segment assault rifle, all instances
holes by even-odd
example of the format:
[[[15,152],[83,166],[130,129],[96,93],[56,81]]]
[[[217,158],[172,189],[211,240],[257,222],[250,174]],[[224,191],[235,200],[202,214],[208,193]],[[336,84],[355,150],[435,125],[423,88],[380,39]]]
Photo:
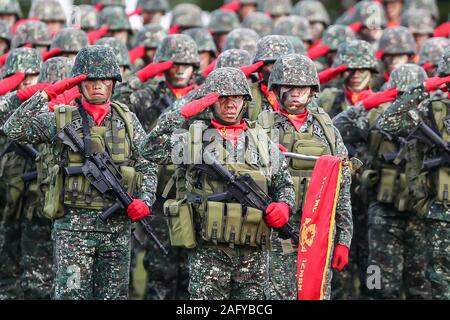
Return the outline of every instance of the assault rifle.
[[[6,147],[2,153],[1,152],[0,158],[7,153],[13,152],[28,159],[32,162],[35,162],[38,156],[39,156],[39,152],[36,150],[32,144],[20,144],[15,141],[11,141]],[[29,171],[22,174],[22,178],[25,183],[28,183],[37,179],[37,171]]]

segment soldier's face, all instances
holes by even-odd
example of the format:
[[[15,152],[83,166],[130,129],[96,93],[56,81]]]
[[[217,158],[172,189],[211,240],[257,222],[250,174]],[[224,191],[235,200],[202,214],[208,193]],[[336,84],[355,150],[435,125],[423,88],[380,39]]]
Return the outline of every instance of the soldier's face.
[[[242,4],[240,8],[238,13],[241,18],[242,21],[245,17],[254,12],[258,9],[257,8],[256,4]]]
[[[378,41],[382,35],[383,29],[379,28],[372,28],[362,27],[359,33],[361,39],[371,43]]]
[[[58,32],[63,28],[63,23],[58,21],[48,21],[50,22],[46,22],[46,23],[51,34],[54,35]]]
[[[403,0],[397,0],[399,1],[395,1],[387,2],[385,5],[386,14],[389,21],[395,21],[399,19],[402,12],[403,6]]]
[[[24,89],[32,85],[37,84],[38,80],[38,78],[39,74],[32,74],[30,75],[26,75],[25,79],[24,79],[18,87],[17,89],[19,90]]]
[[[2,20],[8,23],[11,28],[12,28],[16,21],[17,20],[15,15],[13,14],[0,14],[0,20]]]
[[[200,63],[200,71],[204,70],[208,65],[212,62],[213,58],[212,54],[210,52],[206,51],[207,52],[201,52],[199,53]]]
[[[360,92],[369,88],[372,77],[370,70],[366,69],[359,69],[355,70],[352,70],[344,72],[344,77],[346,86],[351,90],[354,92]]]
[[[314,22],[312,23],[311,24],[311,30],[312,36],[315,41],[321,38],[325,28],[324,24],[321,22]]]
[[[244,105],[244,96],[222,96],[214,105],[214,114],[226,123],[233,124],[239,122],[242,114],[242,109]]]
[[[152,12],[144,11],[141,16],[142,16],[144,25],[147,24],[154,23],[159,24],[164,14],[164,13],[160,11],[156,12]]]
[[[419,52],[422,45],[426,40],[430,38],[430,35],[426,34],[413,34],[413,35],[415,39],[417,52]]]
[[[386,71],[389,74],[395,69],[400,66],[409,62],[409,56],[405,54],[393,55],[388,55],[384,54],[383,59],[385,65]]]
[[[286,15],[282,15],[274,16],[276,15],[271,15],[271,17],[273,25],[275,25],[280,18],[285,16]]]
[[[154,57],[156,52],[156,49],[152,48],[153,49],[146,49],[145,55],[149,62],[153,62]]]
[[[311,87],[286,86],[282,86],[279,90],[279,95],[286,111],[290,114],[297,114],[302,113],[307,105],[310,101],[312,92]]]
[[[165,76],[167,81],[173,86],[176,88],[182,88],[187,87],[192,77],[194,71],[194,67],[192,65],[178,64],[174,64],[169,70],[165,72]]]
[[[434,66],[425,70],[427,74],[428,77],[431,78],[429,77],[434,77],[438,76],[437,70],[437,66]]]
[[[109,34],[107,36],[113,37],[118,40],[124,43],[125,44],[127,44],[128,40],[128,33],[126,30],[122,30],[120,31],[115,31],[109,32]]]
[[[8,51],[9,50],[9,46],[8,41],[7,43],[4,39],[0,39],[0,55],[2,55]]]
[[[214,41],[218,50],[221,51],[225,43],[226,35],[227,37],[228,33],[214,33],[213,36]]]
[[[97,103],[104,103],[108,101],[111,97],[114,85],[114,81],[111,79],[94,79],[92,80],[86,80],[81,82],[82,95],[88,102],[96,104]]]
[[[48,50],[49,48],[48,46],[42,45],[34,45],[33,48],[40,52],[41,53],[42,53]]]
[[[267,84],[271,73],[273,68],[274,63],[266,63],[261,67],[260,71],[262,76],[262,82],[265,84]]]

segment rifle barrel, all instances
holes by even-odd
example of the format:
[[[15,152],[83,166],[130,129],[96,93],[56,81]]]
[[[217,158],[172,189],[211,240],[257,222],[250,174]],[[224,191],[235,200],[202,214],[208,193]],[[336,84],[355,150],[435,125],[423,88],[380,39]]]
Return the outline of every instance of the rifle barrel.
[[[320,158],[317,156],[310,156],[296,153],[290,152],[283,152],[283,154],[287,157],[295,159],[310,161],[316,161]]]

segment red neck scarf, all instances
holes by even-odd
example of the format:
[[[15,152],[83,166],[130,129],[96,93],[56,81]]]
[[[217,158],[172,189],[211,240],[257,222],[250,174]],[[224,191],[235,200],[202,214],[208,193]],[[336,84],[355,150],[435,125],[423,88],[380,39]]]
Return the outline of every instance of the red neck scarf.
[[[387,81],[385,82],[389,81],[390,77],[390,74],[386,72],[384,72],[383,76],[385,81]]]
[[[171,85],[170,84],[170,83],[166,81],[167,86],[168,86],[177,99],[179,99],[187,94],[194,88],[195,84],[193,84],[183,88],[176,88]]]
[[[95,121],[97,125],[100,125],[103,121],[106,116],[110,111],[110,101],[107,102],[103,104],[92,104],[88,102],[84,99],[82,99],[82,105],[89,115],[91,115]]]
[[[287,113],[284,109],[280,110],[281,114],[283,114],[292,124],[296,129],[298,131],[299,131],[301,127],[305,122],[307,118],[308,112],[309,111],[305,108],[304,112],[303,112],[299,114],[291,114]]]
[[[354,92],[347,88],[345,88],[345,95],[348,101],[353,105],[362,100],[363,100],[373,94],[373,93],[372,89],[370,89],[364,90],[358,93]]]
[[[245,122],[243,119],[239,124],[229,125],[225,125],[221,124],[215,120],[211,118],[211,123],[213,127],[217,130],[222,137],[223,139],[231,141],[231,142],[235,145],[241,133],[247,130],[247,127]]]
[[[262,83],[260,83],[260,86],[261,90],[265,96],[269,103],[272,107],[274,111],[278,111],[281,109],[279,103],[275,94],[273,91],[269,91],[267,86]]]

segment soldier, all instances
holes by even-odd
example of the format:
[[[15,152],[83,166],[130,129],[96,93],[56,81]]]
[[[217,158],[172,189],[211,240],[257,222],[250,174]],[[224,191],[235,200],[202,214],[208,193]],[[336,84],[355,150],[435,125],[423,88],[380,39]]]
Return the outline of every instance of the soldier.
[[[79,25],[81,30],[87,33],[98,29],[98,12],[93,5],[89,5],[84,4],[74,7],[73,15],[72,17],[74,25]]]
[[[412,9],[424,9],[431,13],[431,14],[433,18],[436,22],[439,21],[439,9],[436,0],[406,0],[405,2],[404,11],[408,11]]]
[[[99,40],[94,44],[98,45],[102,45],[110,47],[116,57],[117,63],[119,67],[120,73],[123,81],[126,81],[129,76],[131,69],[131,65],[130,60],[128,55],[128,51],[124,43],[112,37],[107,37]]]
[[[406,27],[400,26],[385,29],[380,39],[378,47],[379,53],[381,53],[381,61],[385,72],[376,79],[374,86],[375,90],[379,90],[385,82],[389,80],[390,73],[401,65],[409,62],[413,62],[414,55],[416,54],[416,44],[412,35]]]
[[[133,70],[140,70],[145,66],[153,62],[154,57],[158,46],[167,35],[166,31],[160,26],[155,24],[149,24],[151,25],[146,25],[141,29],[139,31],[136,38],[136,47],[143,47],[144,54],[141,54],[140,57],[132,61],[133,65]]]
[[[294,49],[294,52],[299,54],[306,55],[307,55],[307,51],[305,46],[303,42],[298,37],[292,36],[283,36],[285,37],[290,41]]]
[[[170,214],[169,223],[172,245],[190,248],[189,253],[189,291],[191,299],[262,299],[264,295],[264,284],[267,278],[267,251],[270,239],[270,228],[280,228],[288,221],[294,198],[292,181],[285,161],[279,151],[264,134],[261,128],[242,119],[246,103],[252,98],[247,80],[243,72],[234,68],[218,68],[211,73],[196,97],[204,99],[194,101],[166,116],[149,134],[142,148],[142,153],[147,159],[163,164],[174,162],[177,166],[177,198],[169,200],[164,204]],[[228,202],[208,200],[208,196],[227,190],[223,181],[193,165],[199,161],[184,162],[172,152],[181,148],[189,154],[202,156],[203,147],[194,152],[193,148],[204,144],[214,158],[223,156],[225,149],[233,154],[227,158],[219,158],[221,163],[225,159],[224,166],[234,174],[239,175],[244,172],[257,181],[262,191],[269,192],[273,202],[268,206],[264,219],[262,210],[248,206],[243,207],[234,199]],[[189,215],[189,210],[192,214],[191,218],[179,220],[181,216]],[[210,111],[200,112],[212,105],[212,119]],[[261,139],[251,140],[254,136],[259,133]],[[253,145],[251,141],[258,141]]]
[[[176,33],[181,32],[186,29],[197,27],[203,27],[202,16],[202,9],[196,5],[188,3],[183,3],[176,6],[172,11],[172,18],[170,24],[170,28],[169,33]]]
[[[432,38],[425,41],[420,50],[419,55],[419,64],[424,68],[427,73],[428,77],[433,77],[437,76],[437,70],[438,64],[442,55],[442,54],[446,47],[450,46],[450,39],[444,38]]]
[[[406,299],[429,299],[430,284],[425,277],[425,266],[427,265],[425,235],[423,219],[410,210],[410,200],[404,167],[401,162],[403,143],[401,139],[390,135],[379,128],[378,121],[381,114],[390,106],[385,102],[378,107],[369,103],[375,95],[346,110],[333,119],[334,123],[345,136],[361,137],[361,142],[369,146],[367,152],[359,155],[365,166],[364,172],[361,176],[361,184],[366,185],[368,197],[368,234],[369,240],[368,265],[380,268],[380,288],[368,288],[361,284],[363,292],[371,298],[376,299],[400,299],[404,292]],[[405,64],[394,70],[389,81],[389,90],[377,95],[387,94],[393,90],[401,94],[408,90],[408,86],[416,86],[424,82],[427,77],[425,71],[417,65],[411,64]]]
[[[215,44],[218,50],[222,51],[227,36],[230,32],[239,27],[239,19],[236,13],[228,11],[216,10],[211,12],[208,27],[214,39]]]
[[[448,166],[448,161],[445,160],[447,151],[438,146],[438,141],[443,140],[443,146],[449,139],[449,131],[446,117],[449,104],[448,98],[439,97],[435,99],[428,94],[442,85],[450,86],[450,48],[446,47],[438,66],[438,74],[440,78],[432,78],[417,86],[411,87],[381,115],[380,128],[392,135],[399,135],[407,138],[407,161],[405,165],[407,181],[415,212],[424,217],[426,232],[428,263],[426,267],[426,275],[431,284],[431,299],[450,299],[450,279],[449,224],[447,204]],[[440,157],[443,161],[426,161],[435,160]],[[411,134],[416,127],[415,134]],[[422,140],[426,138],[432,140]]]
[[[231,49],[221,53],[218,58],[215,67],[216,69],[225,67],[238,68],[252,64],[252,58],[248,51],[240,49]]]
[[[242,21],[249,15],[257,11],[259,3],[262,1],[260,0],[239,0],[239,7],[237,11],[239,15],[241,21]],[[225,3],[235,2],[237,0],[225,0]]]
[[[41,52],[47,51],[51,43],[51,36],[50,31],[45,23],[38,21],[27,21],[19,25],[12,40],[11,48],[18,48],[23,46],[29,44],[34,48]]]
[[[292,1],[290,0],[266,0],[261,2],[260,3],[261,11],[267,13],[271,17],[274,24],[282,17],[290,15],[292,7]]]
[[[307,51],[310,45],[311,45],[313,40],[310,26],[308,21],[306,18],[298,16],[288,16],[286,17],[282,17],[278,20],[276,24],[274,24],[273,34],[278,35],[295,36],[302,40]]]
[[[386,13],[387,19],[387,24],[389,27],[398,26],[400,25],[401,17],[402,11],[403,13],[404,0],[383,0],[382,3],[384,7]]]
[[[141,14],[143,21],[143,25],[152,24],[160,24],[162,17],[171,9],[167,0],[139,0],[136,7],[143,9]]]
[[[430,12],[426,10],[422,9],[414,9],[416,10],[407,11],[402,14],[401,25],[407,27],[415,39],[417,52],[419,52],[422,45],[425,41],[433,36],[434,29],[436,24],[432,17]]]
[[[9,25],[6,21],[0,20],[0,55],[2,55],[7,52],[9,51],[11,43],[11,38],[12,34],[11,33],[11,29]]]
[[[269,79],[269,89],[275,93],[281,109],[274,113],[264,111],[260,118],[265,128],[272,130],[272,137],[278,136],[280,142],[287,151],[315,156],[331,154],[346,158],[347,152],[339,133],[331,124],[331,119],[314,100],[314,96],[319,92],[319,81],[314,64],[309,58],[296,54],[281,55],[275,63]],[[269,254],[269,282],[265,292],[268,299],[296,299],[297,295],[296,285],[297,247],[290,239],[284,240],[279,239],[275,231],[272,238],[273,247]],[[348,260],[348,253],[352,236],[352,220],[350,198],[350,190],[351,176],[348,166],[343,172],[343,177],[337,203],[334,254],[332,267],[342,269],[346,263],[337,264],[337,258]],[[290,222],[294,229],[299,230],[300,226],[302,208],[314,163],[310,161],[288,161],[290,172],[295,186],[295,196],[294,215],[290,218]],[[327,281],[325,296],[329,300],[331,272]]]
[[[261,12],[253,12],[244,18],[241,25],[244,28],[248,28],[253,30],[257,32],[260,37],[263,37],[272,34],[273,23],[272,22],[271,18]]]
[[[92,0],[92,4],[96,7],[98,11],[102,11],[105,7],[110,6],[120,6],[124,8],[126,7],[126,0]]]
[[[51,34],[54,35],[60,31],[64,27],[66,23],[66,16],[61,4],[58,0],[38,0],[34,1],[29,13],[30,18],[34,17],[46,23],[49,29]]]
[[[207,66],[215,60],[218,54],[217,48],[211,35],[206,28],[191,28],[193,29],[188,29],[182,32],[182,33],[187,35],[191,37],[196,43],[199,55],[200,63],[198,71],[200,72],[204,70]]]
[[[252,55],[255,53],[257,41],[259,40],[259,35],[255,31],[251,29],[241,28],[237,28],[230,32],[225,39],[225,42],[222,51],[225,51],[231,49],[243,49],[247,51]]]
[[[121,41],[126,45],[128,44],[129,38],[132,32],[131,26],[130,24],[128,15],[126,13],[124,8],[119,6],[107,6],[100,12],[98,18],[99,20],[98,25],[101,26],[106,25],[109,31],[104,35],[107,37],[113,37]]]
[[[0,20],[7,22],[10,27],[11,29],[15,23],[22,17],[22,12],[18,1],[16,0],[1,0],[0,3]]]
[[[55,247],[55,263],[56,269],[54,299],[127,299],[130,262],[130,218],[135,221],[143,218],[149,215],[155,186],[155,167],[143,159],[138,157],[136,146],[141,145],[144,131],[135,115],[124,105],[110,100],[115,81],[121,81],[120,72],[112,50],[105,46],[91,46],[81,49],[75,60],[70,79],[65,79],[45,89],[31,98],[8,119],[4,126],[5,133],[11,138],[23,142],[48,143],[65,123],[80,123],[75,127],[78,133],[84,132],[84,142],[88,141],[87,137],[92,137],[92,144],[88,143],[86,153],[95,152],[107,152],[116,164],[122,164],[120,168],[124,183],[128,188],[128,193],[134,197],[125,214],[122,210],[105,222],[98,219],[99,214],[114,203],[107,195],[99,193],[82,175],[67,177],[62,182],[64,170],[55,170],[58,183],[51,185],[45,205],[54,215],[53,236]],[[81,101],[77,100],[77,108],[62,105],[56,107],[54,113],[46,112],[39,112],[48,100],[77,84],[81,92]],[[61,146],[57,157],[60,164],[82,165],[84,157]],[[112,140],[119,141],[123,147],[118,149],[112,147]],[[33,123],[29,124],[29,118],[33,118]]]
[[[294,53],[293,45],[284,37],[277,35],[271,35],[261,38],[258,42],[255,57],[254,55],[253,63],[260,63],[259,73],[261,73],[260,80],[252,85],[251,88],[253,98],[251,102],[248,103],[248,107],[244,116],[247,119],[251,121],[257,120],[259,115],[262,111],[269,110],[273,112],[279,111],[280,106],[273,91],[269,91],[268,86],[269,79],[275,61],[280,57],[284,55]]]
[[[357,14],[356,15],[356,21],[361,23],[361,27],[355,29],[361,39],[373,44],[377,43],[382,35],[383,30],[386,26],[387,20],[383,6],[379,2],[369,1],[363,1],[356,4],[355,6]]]
[[[324,31],[330,23],[330,18],[327,11],[324,6],[320,1],[314,0],[308,0],[304,1],[301,1],[296,4],[292,10],[292,14],[302,16],[308,19],[310,24],[313,41],[315,43],[321,39]]]
[[[52,42],[50,47],[50,51],[53,52],[52,56],[58,55],[74,59],[76,55],[80,50],[88,45],[88,41],[86,33],[82,30],[70,28],[65,28],[58,32],[54,38]]]

